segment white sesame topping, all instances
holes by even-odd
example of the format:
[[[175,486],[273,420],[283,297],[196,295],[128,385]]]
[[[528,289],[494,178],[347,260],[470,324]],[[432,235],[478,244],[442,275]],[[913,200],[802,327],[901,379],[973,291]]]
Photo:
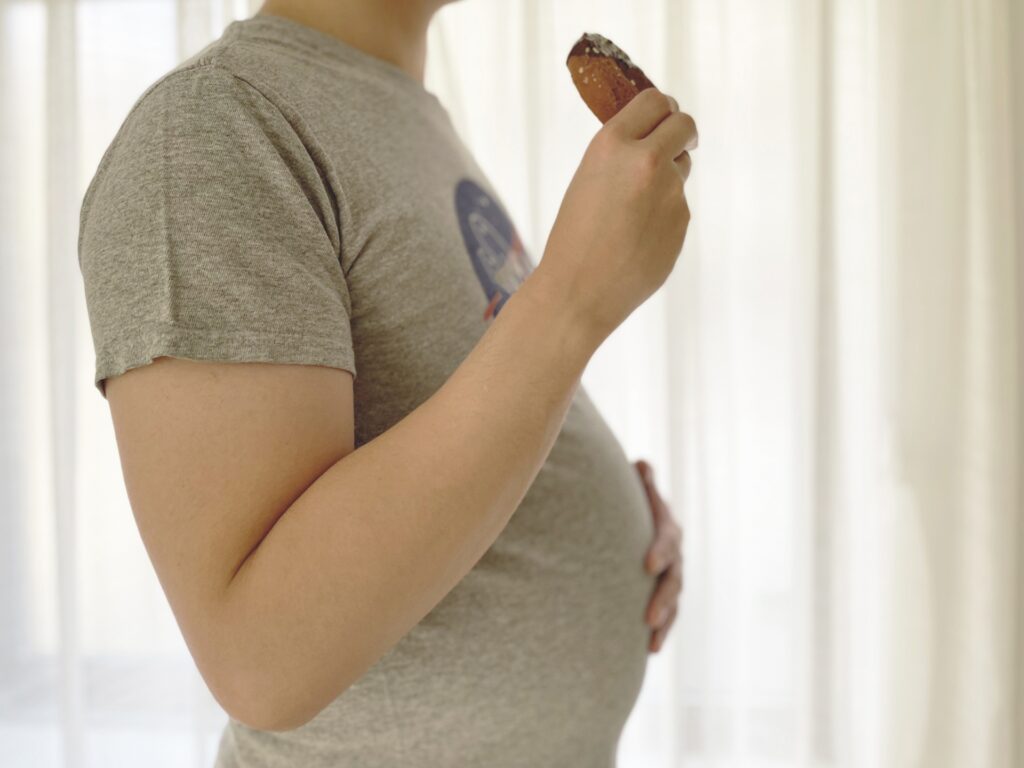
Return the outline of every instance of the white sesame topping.
[[[588,44],[587,53],[593,52],[600,56],[605,56],[613,58],[621,58],[624,63],[628,66],[635,66],[628,56],[623,50],[606,38],[601,35],[594,33],[588,33],[584,37]]]

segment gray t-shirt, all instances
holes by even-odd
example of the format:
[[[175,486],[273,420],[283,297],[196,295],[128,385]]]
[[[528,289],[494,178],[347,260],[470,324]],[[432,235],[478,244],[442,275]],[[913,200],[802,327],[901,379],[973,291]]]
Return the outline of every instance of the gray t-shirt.
[[[96,355],[95,384],[105,397],[104,380],[163,355],[205,360],[316,364],[354,373],[356,447],[387,430],[436,391],[460,364],[533,265],[492,186],[459,138],[442,103],[402,70],[309,27],[278,17],[259,15],[230,25],[221,38],[158,80],[137,101],[100,163],[82,204],[79,255]],[[461,582],[377,663],[308,724],[288,732],[262,732],[229,719],[220,741],[217,768],[308,768],[614,766],[618,740],[645,676],[650,630],[643,617],[655,583],[642,564],[654,530],[642,485],[614,435],[580,386],[549,457],[507,527]]]

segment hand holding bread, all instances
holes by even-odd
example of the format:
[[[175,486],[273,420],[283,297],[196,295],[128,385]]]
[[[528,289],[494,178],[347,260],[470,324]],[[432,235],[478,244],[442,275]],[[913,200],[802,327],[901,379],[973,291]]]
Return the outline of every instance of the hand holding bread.
[[[576,87],[587,106],[605,124],[641,91],[655,87],[642,70],[636,66],[625,52],[608,39],[596,33],[585,33],[572,47],[566,62]],[[687,150],[674,160],[686,179],[690,169],[690,157]],[[673,98],[674,111],[678,111],[678,105]]]
[[[679,111],[676,101],[654,87],[638,68],[608,40],[585,34],[571,51],[568,62],[581,96],[604,124],[591,141],[563,199],[535,277],[557,287],[552,293],[574,304],[579,317],[594,331],[599,344],[667,279],[682,248],[690,217],[683,185],[689,173],[689,151],[697,147],[697,131],[692,117]]]

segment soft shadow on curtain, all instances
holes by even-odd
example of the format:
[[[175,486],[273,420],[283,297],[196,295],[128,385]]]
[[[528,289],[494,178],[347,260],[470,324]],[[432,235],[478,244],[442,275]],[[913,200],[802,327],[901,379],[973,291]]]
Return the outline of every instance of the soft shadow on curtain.
[[[607,341],[589,366],[583,382],[632,457],[647,457],[686,531],[686,584],[679,618],[662,653],[655,655],[619,752],[623,768],[802,766],[1008,768],[1024,763],[1022,524],[1024,278],[1024,154],[1013,141],[1024,133],[1024,8],[1014,0],[778,0],[644,0],[624,6],[620,0],[466,0],[443,10],[432,32],[427,79],[500,192],[536,260],[580,156],[598,125],[573,90],[563,58],[580,31],[600,31],[619,43],[696,118],[702,135],[688,189],[694,220],[678,267],[666,286]],[[5,365],[0,404],[0,606],[0,756],[13,766],[211,765],[223,716],[195,671],[140,541],[125,497],[109,414],[92,386],[93,355],[75,257],[78,204],[104,148],[138,95],[158,76],[259,5],[243,0],[8,0],[0,3],[0,343]]]

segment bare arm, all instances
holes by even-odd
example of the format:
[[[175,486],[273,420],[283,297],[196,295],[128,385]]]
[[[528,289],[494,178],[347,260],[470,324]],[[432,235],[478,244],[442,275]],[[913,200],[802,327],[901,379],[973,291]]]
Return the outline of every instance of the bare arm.
[[[236,719],[263,730],[287,730],[303,725],[363,674],[451,590],[496,540],[541,468],[560,429],[586,363],[606,336],[664,280],[678,255],[688,221],[679,169],[672,163],[692,133],[692,121],[669,117],[672,107],[661,94],[641,94],[601,130],[570,187],[540,265],[509,299],[473,350],[440,389],[397,424],[353,451],[351,374],[317,366],[217,364],[166,359],[108,380],[107,388],[130,499],[144,541],[197,666],[217,700]]]
[[[239,705],[257,724],[282,729],[304,724],[363,673],[431,610],[469,571],[502,531],[541,467],[559,431],[585,365],[599,340],[585,337],[574,317],[550,311],[557,305],[539,302],[525,284],[512,296],[467,359],[432,397],[387,431],[332,465],[294,502],[241,567],[227,591],[225,623],[239,637],[260,637],[260,642],[245,647],[253,653],[234,662],[251,703]]]

